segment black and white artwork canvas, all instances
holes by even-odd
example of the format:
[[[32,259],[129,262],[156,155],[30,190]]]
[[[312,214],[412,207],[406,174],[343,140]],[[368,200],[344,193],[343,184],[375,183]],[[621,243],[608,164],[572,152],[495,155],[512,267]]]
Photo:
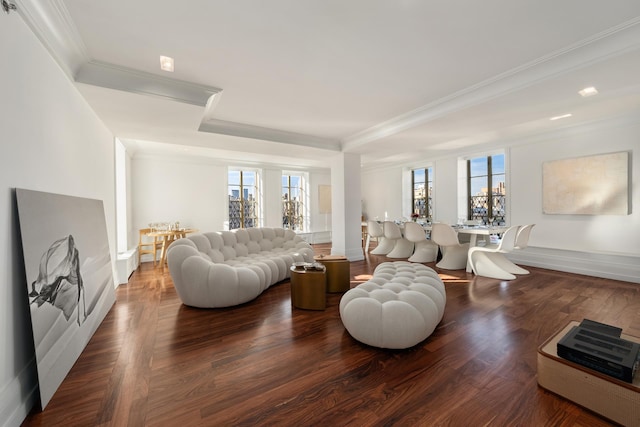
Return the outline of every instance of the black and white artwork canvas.
[[[115,301],[114,280],[103,203],[98,200],[20,189],[16,189],[16,194],[22,241],[28,294],[36,356],[41,405],[43,410],[78,358]]]

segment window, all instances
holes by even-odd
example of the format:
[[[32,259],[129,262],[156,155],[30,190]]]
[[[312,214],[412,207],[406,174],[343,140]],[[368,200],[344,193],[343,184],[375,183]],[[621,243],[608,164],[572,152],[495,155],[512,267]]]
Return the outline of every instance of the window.
[[[421,168],[411,170],[412,190],[412,214],[418,214],[419,217],[431,220],[433,216],[433,201],[432,197],[433,187],[433,173],[432,168]]]
[[[486,224],[492,223],[499,224],[505,224],[506,195],[504,154],[499,154],[490,156],[474,158],[467,161],[467,192],[469,196],[467,219],[480,219]]]
[[[236,170],[230,170],[228,176],[229,221],[229,229],[259,227],[258,218],[258,175],[256,171]]]
[[[294,175],[282,174],[282,224],[283,228],[298,231],[304,231],[304,202],[305,200],[303,175]]]

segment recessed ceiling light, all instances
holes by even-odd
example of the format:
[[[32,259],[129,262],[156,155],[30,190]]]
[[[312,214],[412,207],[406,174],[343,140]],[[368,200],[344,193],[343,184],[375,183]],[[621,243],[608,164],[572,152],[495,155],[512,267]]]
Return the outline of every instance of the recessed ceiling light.
[[[160,56],[160,59],[161,69],[165,71],[172,72],[174,71],[174,59],[170,57],[164,56]]]
[[[598,94],[598,92],[596,88],[594,87],[588,87],[583,89],[578,92],[582,97],[587,97],[592,96]]]
[[[561,119],[570,117],[573,115],[570,113],[566,114],[552,117],[549,119],[552,120],[552,121]]]

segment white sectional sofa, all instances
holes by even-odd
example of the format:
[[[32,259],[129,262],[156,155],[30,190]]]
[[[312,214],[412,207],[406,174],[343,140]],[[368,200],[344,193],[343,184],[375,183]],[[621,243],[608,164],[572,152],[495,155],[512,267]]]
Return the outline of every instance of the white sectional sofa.
[[[185,305],[204,308],[225,307],[241,304],[254,299],[270,286],[290,277],[290,266],[295,262],[312,262],[314,254],[312,247],[292,231],[279,228],[251,228],[229,231],[211,232],[191,235],[173,242],[168,249],[167,258],[170,273],[179,297]]]

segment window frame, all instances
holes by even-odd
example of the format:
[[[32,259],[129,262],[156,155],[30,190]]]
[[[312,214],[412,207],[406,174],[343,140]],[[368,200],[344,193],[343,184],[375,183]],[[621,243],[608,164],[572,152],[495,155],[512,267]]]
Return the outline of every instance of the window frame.
[[[306,190],[306,179],[304,173],[299,173],[282,171],[281,188],[282,218],[282,227],[297,232],[304,232],[306,228],[305,224],[307,219],[306,212],[306,203],[307,199]],[[291,177],[299,178],[299,182],[297,186],[291,187]],[[297,190],[298,197],[294,202],[291,198],[292,188]],[[291,207],[292,203],[296,204],[293,210],[297,212],[292,219],[292,211]],[[284,199],[285,194],[289,195],[287,200]],[[286,177],[286,186],[284,181]],[[294,224],[293,228],[290,224]],[[285,193],[285,189],[288,191]]]
[[[484,224],[505,224],[507,215],[507,197],[506,190],[507,186],[506,179],[507,175],[506,164],[506,154],[502,152],[498,152],[490,154],[471,157],[466,159],[466,173],[467,177],[466,182],[467,197],[466,202],[466,220],[481,219]],[[472,194],[473,190],[473,186],[472,182],[474,179],[486,177],[486,183],[487,185],[485,194]],[[480,174],[472,175],[472,162],[479,159],[485,159],[486,163],[486,174]],[[502,170],[495,171],[494,164],[494,157],[502,157]],[[486,197],[486,200],[481,202],[482,206],[478,205],[477,197]],[[498,182],[498,186],[494,188],[494,181],[501,176],[504,178]],[[477,209],[484,209],[484,211],[477,212]],[[493,221],[489,220],[493,217]]]
[[[433,208],[433,166],[425,166],[427,167],[410,168],[410,185],[411,201],[410,214],[418,213],[419,218],[423,218],[428,221],[432,221],[434,209]],[[416,201],[422,200],[416,198],[416,181],[415,179],[416,171],[424,171],[424,199],[425,203],[423,212],[416,212],[420,209],[416,209]],[[417,183],[420,184],[421,180]]]
[[[242,168],[234,168],[230,167],[228,170],[227,181],[227,191],[228,207],[227,211],[228,221],[228,226],[229,230],[237,228],[251,228],[260,226],[260,175],[259,170]],[[238,189],[239,196],[238,198],[239,206],[238,210],[240,215],[239,224],[232,223],[232,190],[236,188]],[[244,191],[245,187],[253,188],[254,199],[245,200]],[[230,184],[230,178],[233,173],[239,173],[239,184]],[[245,184],[245,175],[249,173],[253,174],[254,185],[249,184]],[[247,216],[247,211],[252,212],[253,215]],[[251,203],[252,207],[247,208],[247,203]]]

